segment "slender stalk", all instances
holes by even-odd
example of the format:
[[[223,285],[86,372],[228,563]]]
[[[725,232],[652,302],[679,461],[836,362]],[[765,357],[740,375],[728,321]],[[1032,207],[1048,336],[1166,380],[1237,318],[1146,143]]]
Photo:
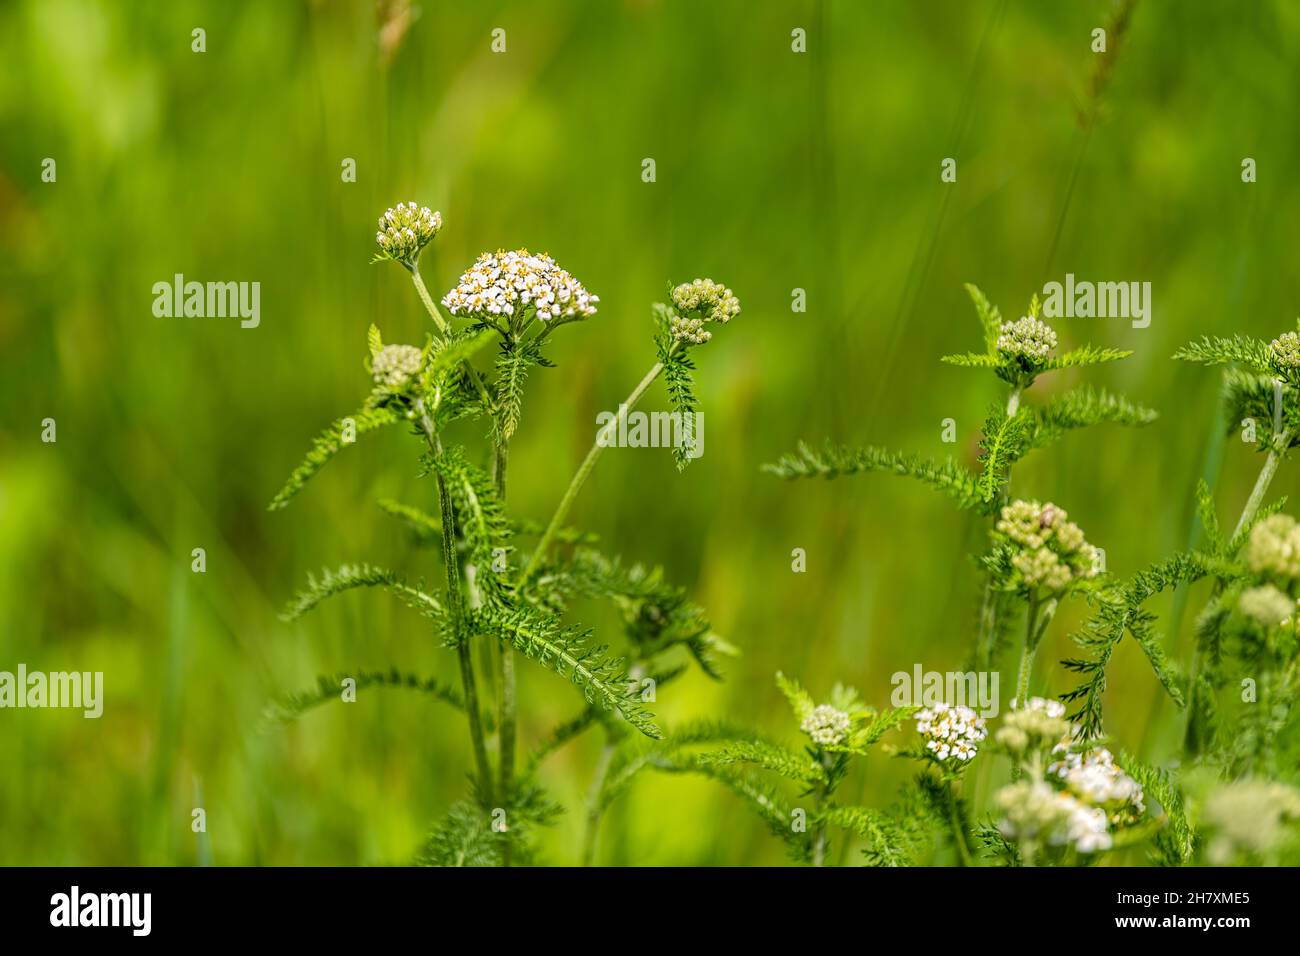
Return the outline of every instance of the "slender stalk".
[[[1232,538],[1236,538],[1257,514],[1282,457],[1277,450],[1277,445],[1289,441],[1289,436],[1285,431],[1278,435],[1273,447],[1269,451],[1250,495],[1234,529]]]
[[[971,867],[975,865],[971,856],[964,829],[962,825],[958,809],[957,798],[953,784],[949,782],[947,786],[948,793],[949,817],[953,833],[954,841],[958,854],[960,865],[964,867]]]
[[[615,750],[614,745],[607,740],[600,753],[596,769],[587,793],[587,810],[582,857],[582,866],[591,866],[594,862],[598,832],[602,814],[600,802],[601,794]]]
[[[501,674],[500,698],[498,708],[499,746],[499,791],[503,805],[509,811],[509,806],[514,790],[513,784],[517,730],[516,699],[515,655],[513,646],[503,642],[497,642],[498,658]],[[494,444],[493,479],[498,496],[504,504],[506,489],[506,471],[508,459],[508,440],[503,437]],[[507,841],[503,854],[503,863],[507,866],[511,865],[512,845]]]
[[[601,429],[586,456],[574,475],[531,558],[521,577],[526,581],[537,570],[563,524],[581,488],[610,439],[626,421],[628,414],[663,370],[663,364],[657,361],[637,386],[620,405],[618,416]]]
[[[1236,539],[1256,516],[1280,463],[1283,450],[1290,446],[1291,432],[1280,427],[1280,395],[1275,395],[1275,430],[1268,453],[1247,501],[1236,524],[1230,541]],[[1185,755],[1191,755],[1197,743],[1196,721],[1198,688],[1201,661],[1200,644],[1199,640],[1194,644],[1188,674],[1189,701],[1187,725],[1185,729],[1183,746]],[[1220,577],[1215,583],[1210,600],[1214,601],[1222,592],[1225,583]]]
[[[1016,698],[1017,706],[1024,707],[1029,695],[1029,687],[1036,650],[1056,609],[1057,603],[1054,598],[1045,602],[1035,593],[1031,593],[1026,616],[1026,633],[1019,664],[1016,689]]]
[[[424,306],[442,336],[449,336],[452,331],[450,324],[442,315],[430,295],[419,271],[417,263],[408,267],[411,274],[413,283]],[[465,371],[486,409],[492,408],[494,403],[480,375],[469,361],[465,360],[462,364]]]
[[[447,603],[457,638],[457,647],[462,685],[472,745],[483,795],[488,803],[492,803],[492,775],[487,753],[479,706],[477,687],[469,645],[464,626],[465,613],[459,566],[454,537],[455,525],[450,496],[443,477],[438,473],[437,484],[439,497],[443,555],[447,585]],[[418,405],[422,430],[431,453],[437,458],[441,457],[443,450],[431,417],[421,400]]]
[[[424,306],[441,334],[447,337],[451,332],[451,328],[448,322],[441,315],[427,289],[417,265],[411,265],[409,269],[415,287]]]

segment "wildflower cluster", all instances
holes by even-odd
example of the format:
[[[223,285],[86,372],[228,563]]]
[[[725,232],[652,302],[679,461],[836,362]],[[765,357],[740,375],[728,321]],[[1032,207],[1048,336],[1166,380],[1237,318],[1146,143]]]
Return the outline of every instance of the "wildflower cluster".
[[[1040,369],[1046,364],[1057,344],[1056,332],[1045,323],[1035,317],[1025,316],[1014,322],[1006,322],[1000,327],[996,345],[998,352],[1006,359],[1016,362],[1026,369]]]
[[[375,384],[393,392],[400,391],[420,372],[423,362],[423,353],[421,349],[408,345],[387,345],[371,361],[372,376]]]
[[[1284,592],[1271,583],[1243,591],[1238,599],[1237,609],[1243,615],[1266,630],[1276,627],[1290,618],[1296,609],[1296,602]]]
[[[1252,530],[1246,555],[1247,563],[1254,573],[1286,581],[1300,580],[1300,527],[1294,518],[1285,514],[1274,514],[1262,521]]]
[[[985,721],[969,708],[940,703],[918,711],[916,729],[926,740],[926,748],[940,761],[954,760],[961,764],[976,756],[978,746],[987,736]]]
[[[1025,780],[1005,787],[997,795],[996,802],[1003,815],[998,827],[1001,834],[1019,845],[1026,862],[1031,862],[1040,850],[1051,848],[1069,848],[1081,854],[1089,854],[1111,848],[1113,842],[1108,830],[1106,812],[1087,805],[1070,794],[1057,790],[1046,782]]]
[[[381,257],[390,258],[409,267],[413,266],[424,246],[434,238],[442,226],[441,214],[426,207],[419,207],[412,201],[405,203],[398,202],[396,206],[385,211],[378,221],[379,230],[376,235],[376,240],[381,250]]]
[[[848,736],[851,726],[851,718],[849,714],[831,705],[823,704],[814,708],[801,722],[801,730],[820,746],[834,746],[842,743]]]
[[[1053,594],[1061,594],[1078,580],[1096,577],[1099,551],[1086,541],[1083,533],[1077,525],[1067,520],[1067,513],[1053,504],[1019,500],[1002,508],[994,531],[1014,550],[1009,559],[1013,574],[1011,583],[1031,591],[1041,590]]]
[[[1005,718],[1002,726],[995,735],[995,742],[1013,756],[1022,759],[1030,755],[1048,752],[1069,735],[1071,727],[1065,716],[1065,707],[1058,701],[1034,697],[1029,700],[1026,706],[1012,710]]]
[[[1270,364],[1282,377],[1294,383],[1300,376],[1300,334],[1294,331],[1284,333],[1270,343],[1268,353]]]
[[[712,338],[712,332],[706,327],[710,324],[726,324],[740,312],[739,302],[730,289],[707,278],[679,285],[672,290],[671,297],[676,311],[669,321],[669,331],[675,340],[689,344],[702,344]]]
[[[457,285],[444,296],[442,303],[453,315],[473,317],[492,323],[498,317],[519,318],[531,307],[542,321],[586,318],[596,313],[599,299],[546,254],[536,255],[522,249],[482,254],[460,278]]]
[[[1061,781],[1069,792],[1088,805],[1103,810],[1108,821],[1115,825],[1126,825],[1136,822],[1145,813],[1144,792],[1139,784],[1116,764],[1110,751],[1103,747],[1094,747],[1082,752],[1070,751],[1066,743],[1057,748],[1063,757],[1048,767],[1048,773]]]

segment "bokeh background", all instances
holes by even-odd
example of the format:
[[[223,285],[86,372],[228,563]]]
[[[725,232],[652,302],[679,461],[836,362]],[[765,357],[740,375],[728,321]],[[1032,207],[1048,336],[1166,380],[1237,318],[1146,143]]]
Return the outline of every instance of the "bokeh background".
[[[463,792],[470,762],[461,715],[415,694],[377,691],[268,732],[260,719],[267,702],[326,673],[391,666],[454,680],[456,663],[409,611],[381,593],[351,593],[292,626],[276,615],[310,570],[363,559],[436,580],[435,558],[372,504],[381,495],[432,507],[432,490],[401,430],[361,439],[282,513],[265,506],[319,427],[354,408],[366,389],[365,328],[375,321],[390,341],[421,341],[427,321],[402,269],[369,265],[376,214],[407,197],[441,210],[446,224],[422,264],[436,295],[483,249],[546,249],[602,298],[599,316],[554,338],[556,368],[533,374],[510,463],[513,513],[546,518],[591,438],[596,412],[615,407],[653,359],[649,310],[668,282],[713,275],[735,288],[745,312],[698,355],[706,454],[681,476],[665,451],[607,453],[579,501],[574,518],[625,557],[664,565],[743,652],[719,685],[693,673],[659,699],[665,722],[724,715],[797,744],[798,732],[772,682],[780,668],[822,697],[840,680],[885,706],[895,670],[959,668],[971,645],[981,527],[920,486],[885,476],[791,485],[758,472],[802,438],[880,444],[974,464],[978,426],[998,383],[936,360],[980,341],[961,283],[975,281],[1013,318],[1050,278],[1151,281],[1155,320],[1143,331],[1116,320],[1059,320],[1062,343],[1134,348],[1134,358],[1087,375],[1162,412],[1153,428],[1082,433],[1019,466],[1016,489],[1060,502],[1123,575],[1189,543],[1195,479],[1213,479],[1224,520],[1235,519],[1259,464],[1250,448],[1221,436],[1216,373],[1169,361],[1176,346],[1205,332],[1277,335],[1300,313],[1300,126],[1300,6],[1291,3],[1142,0],[1097,96],[1090,34],[1114,9],[1105,2],[620,0],[447,3],[7,1],[0,6],[0,611],[0,669],[104,670],[105,712],[0,711],[0,864],[367,864],[408,862],[432,822]],[[784,851],[730,794],[703,780],[647,776],[605,822],[599,859],[616,864],[779,864]],[[1106,725],[1120,745],[1167,764],[1179,723],[1140,654],[1126,641],[1111,666]],[[151,285],[180,273],[196,280],[260,281],[262,323],[153,317]],[[547,861],[574,863],[597,740],[592,736],[551,760],[543,777],[570,811],[542,841]],[[525,663],[521,689],[525,745],[578,709],[571,686]],[[856,771],[848,792],[883,807],[908,768],[880,754]],[[1040,653],[1040,682],[1063,691],[1077,608],[1061,616]],[[1064,374],[1035,385],[1027,402],[1079,380]],[[190,832],[191,807],[207,808],[208,834]],[[611,614],[592,607],[584,616],[615,637]],[[958,182],[940,183],[942,158],[958,159]],[[190,573],[192,548],[207,549],[207,573]],[[1258,183],[1241,182],[1242,158],[1258,161]],[[791,573],[793,547],[807,549],[807,573]],[[958,422],[958,445],[939,440],[946,417]],[[57,444],[39,440],[44,418],[57,419]],[[1166,644],[1185,660],[1187,623]],[[791,52],[792,29],[806,29],[808,53]],[[792,289],[806,289],[807,313],[791,313]],[[57,160],[57,183],[41,182],[43,158]],[[356,159],[357,182],[341,182],[342,159]],[[1273,488],[1294,493],[1298,477],[1284,470]],[[657,182],[641,182],[643,158],[656,159]],[[206,53],[191,52],[193,28],[206,29]],[[506,29],[507,52],[489,49],[496,27]]]

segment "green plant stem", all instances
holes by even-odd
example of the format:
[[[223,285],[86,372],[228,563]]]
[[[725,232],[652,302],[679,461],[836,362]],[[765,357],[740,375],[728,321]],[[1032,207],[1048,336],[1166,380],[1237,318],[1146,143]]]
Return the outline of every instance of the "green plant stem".
[[[441,334],[445,337],[450,336],[452,332],[450,324],[442,315],[429,293],[418,268],[418,263],[408,267],[416,290],[426,310]],[[462,366],[479,396],[485,409],[491,409],[494,403],[481,377],[467,358],[463,361]]]
[[[1235,527],[1231,540],[1236,538],[1257,514],[1281,460],[1281,456],[1276,447],[1289,441],[1289,435],[1285,431],[1275,436],[1274,445],[1268,453],[1251,493]]]
[[[626,420],[629,412],[663,371],[663,362],[656,362],[636,387],[620,405],[618,416],[598,432],[595,441],[573,477],[522,575],[523,580],[527,581],[540,565],[564,522],[581,488],[604,450],[609,439]]]
[[[614,745],[607,740],[600,753],[597,764],[587,795],[587,812],[585,824],[582,863],[584,867],[591,866],[594,862],[598,832],[602,815],[601,796],[615,750]]]
[[[1035,593],[1030,594],[1026,618],[1026,633],[1019,663],[1015,699],[1018,707],[1025,707],[1028,699],[1030,680],[1036,650],[1056,609],[1057,601],[1053,598],[1045,602]]]
[[[1291,437],[1289,430],[1279,429],[1272,435],[1270,449],[1229,541],[1235,540],[1257,515],[1283,455],[1280,449],[1286,449],[1289,445]],[[1183,744],[1184,756],[1191,756],[1196,739],[1196,718],[1201,659],[1200,644],[1198,639],[1193,647],[1187,682],[1188,694],[1187,710],[1188,715]],[[1222,578],[1216,580],[1210,600],[1214,601],[1222,592],[1224,583]]]
[[[498,658],[501,674],[501,692],[498,717],[499,735],[499,790],[503,804],[507,810],[514,790],[513,783],[517,732],[515,658],[513,647],[505,642],[497,642]],[[508,440],[503,437],[494,444],[493,479],[498,496],[504,505],[506,490],[506,471],[508,459]],[[512,845],[507,841],[503,855],[503,862],[507,867],[511,864]]]
[[[954,841],[958,854],[960,865],[964,867],[971,867],[975,865],[970,853],[958,808],[957,798],[953,784],[950,780],[947,784],[947,792],[949,808],[949,817],[953,833]]]
[[[468,638],[465,627],[464,597],[461,590],[459,567],[455,544],[455,522],[449,494],[443,476],[439,473],[436,477],[439,498],[443,555],[447,582],[447,603],[457,641],[456,645],[469,728],[482,794],[488,805],[492,804],[492,774],[488,759]],[[421,400],[418,406],[422,430],[431,453],[437,458],[441,458],[443,450],[431,417]]]

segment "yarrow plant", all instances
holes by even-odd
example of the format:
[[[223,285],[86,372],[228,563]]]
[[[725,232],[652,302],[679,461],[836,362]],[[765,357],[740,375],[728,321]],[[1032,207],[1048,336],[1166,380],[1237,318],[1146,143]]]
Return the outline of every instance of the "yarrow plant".
[[[591,727],[602,727],[608,743],[591,788],[600,793],[612,749],[630,735],[659,740],[665,734],[644,705],[684,670],[683,656],[719,679],[717,656],[736,652],[714,633],[705,613],[657,570],[628,564],[595,548],[595,538],[567,525],[577,495],[605,446],[598,437],[545,525],[512,518],[506,510],[507,447],[521,420],[526,374],[534,367],[552,367],[542,348],[555,329],[596,315],[600,299],[548,255],[499,251],[481,255],[442,299],[445,315],[429,293],[420,271],[421,255],[443,226],[441,214],[408,201],[387,210],[379,219],[374,262],[396,261],[407,270],[433,326],[423,345],[386,344],[378,327],[370,327],[367,366],[373,386],[361,409],[325,430],[270,505],[273,510],[286,506],[321,467],[361,435],[392,424],[405,423],[419,444],[424,473],[431,478],[438,509],[431,514],[413,505],[383,500],[382,510],[406,523],[420,540],[437,545],[444,582],[440,592],[368,563],[347,565],[311,578],[284,614],[292,621],[335,594],[366,586],[386,589],[423,616],[458,660],[459,687],[393,671],[349,675],[357,687],[413,687],[465,712],[474,766],[472,791],[434,826],[418,860],[437,865],[507,864],[535,859],[535,829],[550,824],[560,810],[536,778],[540,762]],[[676,288],[696,290],[653,308],[659,359],[621,407],[624,415],[662,374],[668,381],[668,397],[675,408],[694,407],[692,345],[674,332],[674,318],[694,317],[707,324],[723,324],[740,310],[730,290],[708,279]],[[576,716],[539,741],[523,765],[518,763],[516,651],[575,684],[585,702]],[[609,600],[623,613],[628,653],[619,657],[592,643],[590,630],[565,621],[570,603],[579,596]],[[447,440],[447,426],[466,418],[487,424],[486,469],[477,464],[472,450]],[[283,720],[337,696],[338,678],[322,677],[316,690],[281,700],[271,712]],[[480,697],[481,655],[474,649],[486,641],[496,649],[496,706]],[[499,350],[492,371],[486,374],[473,362],[494,340]]]

